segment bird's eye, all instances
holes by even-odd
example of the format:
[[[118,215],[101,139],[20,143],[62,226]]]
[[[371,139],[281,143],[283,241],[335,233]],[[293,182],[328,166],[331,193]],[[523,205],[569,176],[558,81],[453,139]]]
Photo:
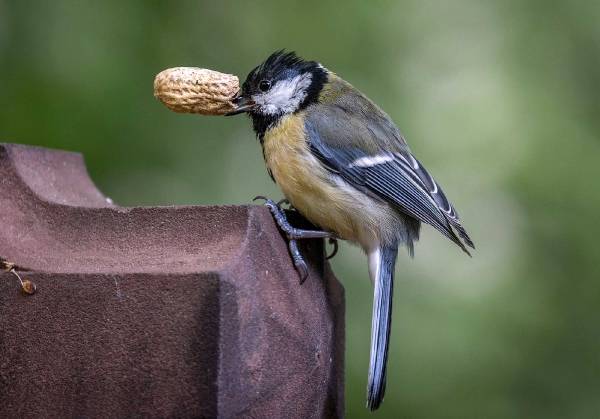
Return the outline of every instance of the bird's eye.
[[[259,83],[259,89],[263,92],[264,92],[268,91],[271,87],[271,81],[267,80],[261,80]]]

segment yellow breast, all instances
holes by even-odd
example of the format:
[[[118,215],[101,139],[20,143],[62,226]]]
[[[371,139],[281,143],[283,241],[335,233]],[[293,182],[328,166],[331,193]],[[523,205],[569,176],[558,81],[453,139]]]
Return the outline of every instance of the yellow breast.
[[[335,232],[344,239],[367,248],[376,240],[377,233],[381,234],[380,227],[387,225],[386,218],[397,218],[396,213],[387,205],[373,199],[353,188],[340,179],[336,180],[312,154],[305,139],[306,135],[303,119],[299,114],[285,116],[278,125],[267,132],[263,140],[263,147],[266,164],[283,193],[290,203],[302,213],[308,220],[326,230]],[[378,233],[372,230],[377,227]]]

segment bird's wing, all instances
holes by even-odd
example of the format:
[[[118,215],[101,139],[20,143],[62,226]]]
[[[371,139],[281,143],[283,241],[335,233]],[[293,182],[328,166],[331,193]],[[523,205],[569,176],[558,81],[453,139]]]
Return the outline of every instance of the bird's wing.
[[[310,151],[328,170],[337,174],[356,188],[376,196],[408,215],[432,226],[471,255],[452,229],[453,226],[469,247],[475,247],[461,223],[457,213],[439,186],[420,163],[412,156],[400,133],[385,114],[369,121],[370,126],[366,126],[347,109],[337,108],[333,105],[327,108],[336,115],[326,115],[314,113],[307,113],[306,129]],[[350,141],[344,143],[341,133],[349,133]],[[357,136],[369,136],[367,141],[359,142]],[[390,136],[396,136],[396,141],[390,147]],[[382,133],[388,136],[384,139],[379,138]]]

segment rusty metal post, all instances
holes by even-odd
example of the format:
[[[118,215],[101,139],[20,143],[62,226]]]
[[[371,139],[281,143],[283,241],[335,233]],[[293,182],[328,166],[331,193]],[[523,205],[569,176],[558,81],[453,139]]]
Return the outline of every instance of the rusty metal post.
[[[124,208],[112,204],[92,185],[80,154],[0,143],[0,267],[12,263],[21,278],[37,284],[37,291],[30,295],[22,291],[14,272],[0,273],[0,418],[23,418],[342,418],[344,414],[344,292],[324,258],[323,240],[310,240],[300,243],[311,273],[307,281],[301,286],[284,239],[265,206],[169,207]]]

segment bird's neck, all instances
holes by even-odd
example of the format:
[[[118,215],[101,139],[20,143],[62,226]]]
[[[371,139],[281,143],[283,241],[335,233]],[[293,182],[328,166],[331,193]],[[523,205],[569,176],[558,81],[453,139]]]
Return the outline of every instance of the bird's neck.
[[[283,114],[268,115],[256,114],[249,114],[252,121],[253,129],[258,138],[262,145],[266,132],[270,129],[278,125],[279,123],[285,115]]]

